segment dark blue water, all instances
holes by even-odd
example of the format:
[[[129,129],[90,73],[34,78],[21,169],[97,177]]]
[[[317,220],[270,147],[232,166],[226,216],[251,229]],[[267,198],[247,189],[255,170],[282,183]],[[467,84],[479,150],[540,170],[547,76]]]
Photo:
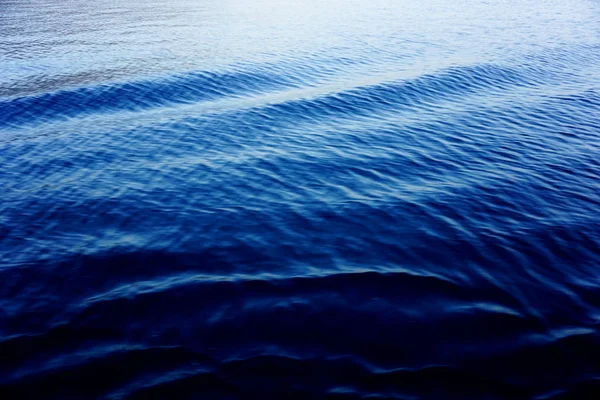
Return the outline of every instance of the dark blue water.
[[[0,0],[0,399],[600,399],[600,3],[596,0],[419,0],[296,0],[194,0],[166,1]]]

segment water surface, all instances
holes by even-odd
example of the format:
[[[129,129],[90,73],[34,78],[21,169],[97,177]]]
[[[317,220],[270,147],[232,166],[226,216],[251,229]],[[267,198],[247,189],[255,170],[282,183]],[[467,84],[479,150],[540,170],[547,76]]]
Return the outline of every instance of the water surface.
[[[165,1],[1,0],[0,5],[0,394],[3,399],[554,399],[597,398],[600,392],[600,2],[593,0],[429,0]]]

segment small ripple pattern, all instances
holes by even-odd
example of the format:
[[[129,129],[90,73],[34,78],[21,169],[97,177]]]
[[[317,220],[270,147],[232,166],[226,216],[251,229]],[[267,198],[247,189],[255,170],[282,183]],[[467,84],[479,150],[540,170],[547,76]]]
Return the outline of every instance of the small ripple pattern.
[[[600,399],[600,3],[595,0],[421,0],[247,0],[134,0],[129,2],[68,0],[1,0],[0,11],[0,399],[16,399]]]

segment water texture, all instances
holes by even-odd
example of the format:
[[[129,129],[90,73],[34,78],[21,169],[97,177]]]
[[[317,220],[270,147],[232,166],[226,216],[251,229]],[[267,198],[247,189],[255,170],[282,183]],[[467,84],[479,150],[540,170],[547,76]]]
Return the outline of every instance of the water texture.
[[[600,399],[600,3],[596,0],[367,0],[192,0],[168,1],[0,0],[0,399]]]

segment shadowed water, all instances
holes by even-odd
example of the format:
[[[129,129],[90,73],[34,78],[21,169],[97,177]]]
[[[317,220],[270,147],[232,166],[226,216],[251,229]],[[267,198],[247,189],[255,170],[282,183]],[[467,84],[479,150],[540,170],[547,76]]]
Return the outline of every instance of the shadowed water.
[[[597,399],[600,394],[600,6],[596,0],[453,0],[394,1],[390,0],[110,1],[0,0],[0,399]]]

